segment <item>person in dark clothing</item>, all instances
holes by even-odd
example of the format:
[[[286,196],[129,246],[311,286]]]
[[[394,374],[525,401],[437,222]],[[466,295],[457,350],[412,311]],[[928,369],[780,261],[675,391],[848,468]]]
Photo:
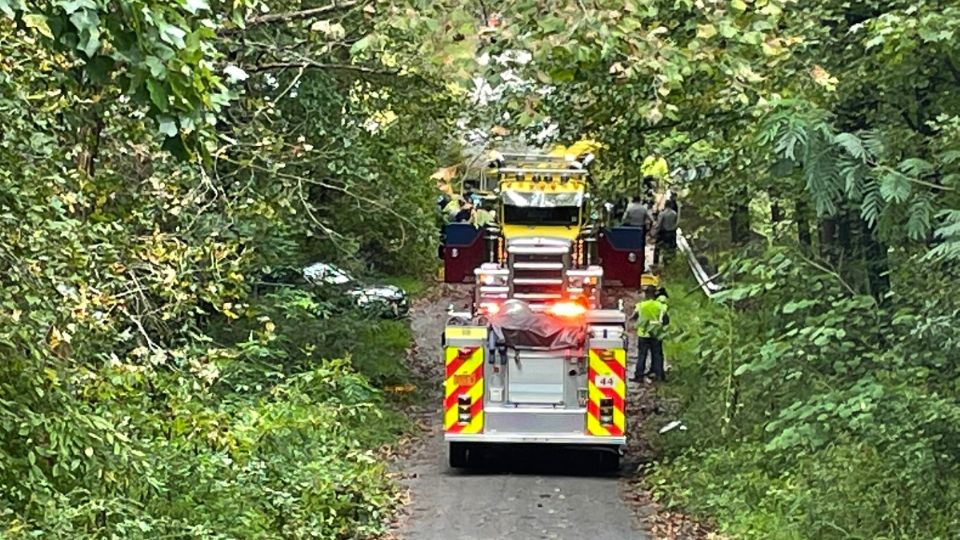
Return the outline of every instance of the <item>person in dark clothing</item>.
[[[656,241],[656,248],[654,254],[654,263],[658,265],[662,257],[665,260],[673,255],[677,247],[677,236],[678,220],[677,205],[675,201],[668,200],[658,216],[655,227]]]
[[[454,223],[466,223],[470,221],[474,211],[474,207],[472,202],[469,198],[465,198],[461,206],[461,208],[454,217],[453,220]]]
[[[627,226],[638,227],[648,230],[653,223],[653,218],[647,206],[643,204],[640,196],[634,196],[631,202],[626,208],[623,214],[622,219],[623,224]]]
[[[610,210],[611,220],[617,216],[621,216],[625,210],[628,205],[627,198],[621,197],[614,203],[611,212]]]

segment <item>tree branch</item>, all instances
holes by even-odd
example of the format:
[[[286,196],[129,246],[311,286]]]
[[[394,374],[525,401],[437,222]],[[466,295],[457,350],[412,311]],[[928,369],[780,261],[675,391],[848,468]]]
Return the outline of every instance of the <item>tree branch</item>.
[[[827,267],[803,255],[803,253],[798,251],[797,254],[803,261],[817,269],[833,277],[853,296],[858,296],[856,290],[847,283],[838,272]]]
[[[255,26],[280,22],[280,23],[303,19],[318,17],[350,9],[361,4],[358,0],[349,0],[343,1],[333,0],[331,4],[324,6],[291,12],[271,14],[264,15],[250,19],[244,22],[244,28],[231,28],[224,33],[241,32],[247,30]]]
[[[243,67],[244,71],[251,73],[294,68],[301,69],[324,69],[333,70],[352,71],[369,74],[382,75],[397,75],[399,71],[372,68],[348,64],[339,64],[321,63],[309,61],[303,61],[299,62],[276,62],[246,66]]]

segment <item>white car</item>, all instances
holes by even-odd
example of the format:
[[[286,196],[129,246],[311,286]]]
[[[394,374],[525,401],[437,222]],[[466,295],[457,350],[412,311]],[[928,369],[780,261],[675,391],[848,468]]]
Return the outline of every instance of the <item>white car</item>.
[[[398,318],[405,317],[409,310],[409,301],[406,292],[401,288],[386,284],[366,284],[359,281],[347,271],[332,264],[326,263],[314,263],[303,269],[303,277],[307,283],[314,285],[324,285],[342,288],[347,296],[352,298],[359,307],[371,313],[383,316]]]

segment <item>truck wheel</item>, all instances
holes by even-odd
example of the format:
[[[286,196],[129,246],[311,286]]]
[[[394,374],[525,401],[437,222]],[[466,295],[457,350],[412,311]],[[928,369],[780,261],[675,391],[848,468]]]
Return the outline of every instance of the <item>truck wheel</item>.
[[[465,443],[450,442],[448,446],[448,454],[449,466],[452,468],[467,468],[469,461],[469,446]]]
[[[620,466],[620,455],[618,451],[614,450],[613,451],[605,449],[600,452],[600,467],[603,472],[614,472],[619,470]]]

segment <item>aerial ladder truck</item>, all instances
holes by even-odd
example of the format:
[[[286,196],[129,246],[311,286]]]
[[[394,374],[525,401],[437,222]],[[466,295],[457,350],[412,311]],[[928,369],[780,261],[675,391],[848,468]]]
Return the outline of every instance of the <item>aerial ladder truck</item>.
[[[448,225],[444,250],[447,281],[473,282],[474,292],[471,304],[460,311],[452,310],[442,338],[445,369],[443,419],[450,466],[466,467],[474,455],[490,445],[529,444],[558,445],[600,450],[597,454],[603,467],[616,468],[626,442],[626,314],[621,303],[605,307],[604,285],[611,274],[618,285],[636,288],[643,272],[643,231],[604,227],[591,208],[589,163],[593,154],[568,154],[568,148],[548,154],[493,154],[491,164],[474,189],[495,199],[497,224],[472,231],[467,224]]]

